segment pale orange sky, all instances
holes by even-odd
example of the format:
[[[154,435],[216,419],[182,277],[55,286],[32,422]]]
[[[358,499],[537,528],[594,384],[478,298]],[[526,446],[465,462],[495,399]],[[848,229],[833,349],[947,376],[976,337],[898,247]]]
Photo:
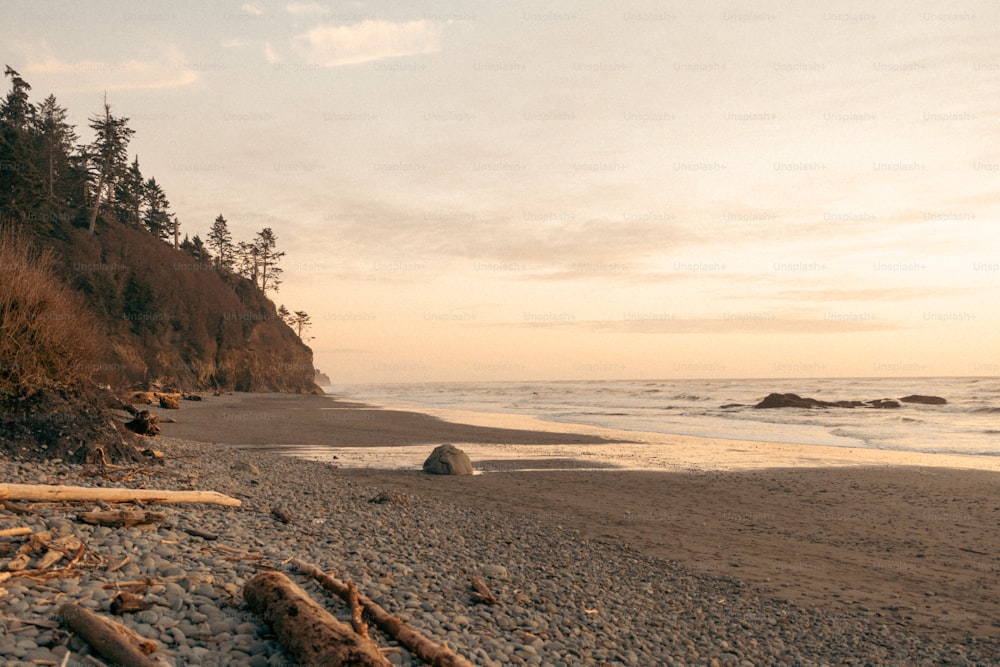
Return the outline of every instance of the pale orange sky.
[[[1,30],[6,60],[32,84],[37,100],[52,92],[70,109],[82,135],[105,90],[115,110],[131,118],[143,171],[163,184],[186,233],[204,235],[219,212],[240,239],[270,225],[287,253],[278,303],[310,312],[316,363],[339,384],[382,381],[803,376],[990,375],[1000,374],[1000,107],[1000,6],[996,2],[650,3],[569,2],[507,6],[483,2],[236,2],[202,7],[199,3],[21,4]]]

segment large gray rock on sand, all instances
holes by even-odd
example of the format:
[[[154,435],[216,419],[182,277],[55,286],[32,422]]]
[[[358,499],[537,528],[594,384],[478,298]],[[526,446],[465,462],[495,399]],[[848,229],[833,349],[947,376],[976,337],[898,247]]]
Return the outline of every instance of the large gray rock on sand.
[[[423,464],[423,469],[425,473],[444,475],[473,475],[473,468],[470,458],[461,450],[451,444],[444,444],[435,448]]]

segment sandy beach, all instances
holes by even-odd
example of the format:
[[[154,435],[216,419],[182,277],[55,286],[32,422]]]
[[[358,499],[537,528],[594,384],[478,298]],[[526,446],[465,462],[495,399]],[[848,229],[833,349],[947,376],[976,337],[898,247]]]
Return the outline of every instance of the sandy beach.
[[[999,635],[1000,601],[993,590],[1000,565],[1000,504],[994,500],[1000,479],[992,459],[664,436],[655,436],[662,470],[629,470],[628,452],[651,445],[646,434],[544,423],[530,418],[439,412],[432,416],[334,401],[329,398],[264,395],[213,396],[171,414],[179,423],[163,425],[165,436],[296,453],[307,458],[330,447],[349,460],[340,470],[349,478],[450,504],[544,520],[556,530],[577,530],[595,540],[627,546],[653,558],[681,564],[695,572],[741,579],[761,594],[803,606],[871,615],[872,622],[911,629],[952,641]],[[400,466],[390,453],[408,451],[411,464],[441,442],[464,443],[478,468],[493,471],[470,478],[436,478],[417,472],[419,464],[404,470],[371,469],[363,465]],[[380,453],[350,466],[351,447],[372,447]],[[461,418],[478,424],[449,423],[437,417]],[[659,458],[644,455],[643,466]]]

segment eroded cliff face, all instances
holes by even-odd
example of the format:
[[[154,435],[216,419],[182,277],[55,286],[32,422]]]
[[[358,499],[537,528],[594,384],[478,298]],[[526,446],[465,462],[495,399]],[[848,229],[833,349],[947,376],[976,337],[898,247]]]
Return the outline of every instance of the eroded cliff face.
[[[209,263],[202,263],[144,232],[121,225],[107,225],[93,237],[78,229],[55,247],[63,262],[61,272],[67,283],[82,293],[104,328],[107,339],[105,358],[95,364],[95,377],[119,387],[154,383],[189,390],[271,391],[301,393],[320,392],[314,381],[312,352],[276,313],[275,305],[245,278],[219,272]]]

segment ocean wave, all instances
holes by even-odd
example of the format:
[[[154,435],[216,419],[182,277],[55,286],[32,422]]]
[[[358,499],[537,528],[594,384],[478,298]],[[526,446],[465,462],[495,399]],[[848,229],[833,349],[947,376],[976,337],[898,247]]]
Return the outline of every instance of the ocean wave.
[[[979,408],[974,408],[970,411],[974,413],[987,414],[1000,414],[1000,407],[981,407]]]

